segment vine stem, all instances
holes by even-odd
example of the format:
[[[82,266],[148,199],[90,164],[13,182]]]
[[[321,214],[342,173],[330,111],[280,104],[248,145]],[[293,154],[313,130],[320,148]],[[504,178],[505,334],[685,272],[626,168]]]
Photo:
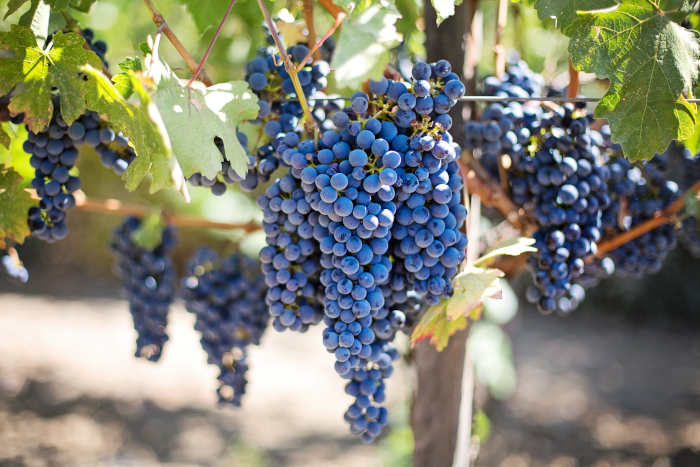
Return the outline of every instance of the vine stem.
[[[316,127],[316,123],[311,112],[305,95],[297,75],[299,70],[292,62],[290,56],[286,53],[286,49],[277,32],[276,27],[272,20],[265,4],[265,0],[256,0],[264,17],[277,48],[284,63],[286,71],[288,72],[293,83],[294,87],[305,117],[305,127],[308,132],[313,134]],[[301,67],[305,66],[306,62],[302,62]]]
[[[571,98],[575,98],[579,94],[580,84],[580,74],[574,67],[571,58],[569,60],[569,71],[570,81],[567,90],[567,97]]]
[[[628,231],[603,241],[598,246],[597,257],[601,257],[613,250],[664,224],[672,223],[674,215],[680,211],[684,205],[684,198],[689,193],[697,194],[700,190],[700,180],[698,180],[680,197],[675,201],[656,213],[654,217],[644,222],[639,224]]]
[[[218,27],[213,38],[209,45],[205,54],[197,69],[185,87],[189,88],[197,77],[202,71],[205,64],[212,50],[214,45],[218,38],[220,34],[224,24],[230,13],[235,4],[236,0],[232,0]]]
[[[67,27],[74,33],[84,38],[84,36],[80,28],[78,22],[65,10],[61,11],[63,17],[66,22]],[[102,73],[111,80],[112,79],[112,75],[102,61]],[[86,40],[83,45],[83,49],[93,52],[95,52]]]
[[[321,52],[314,47],[316,43],[316,35],[314,19],[314,4],[313,0],[303,0],[303,8],[302,12],[307,28],[308,32],[308,36],[307,45],[310,50],[313,49],[313,54],[314,60],[321,60],[322,58]]]
[[[195,73],[199,67],[197,63],[187,51],[172,30],[167,24],[162,14],[157,9],[151,0],[142,0],[151,15],[153,22],[158,26],[165,25],[163,32],[184,60],[190,69],[192,73]],[[199,74],[201,75],[201,80],[206,86],[210,86],[214,84],[212,80],[208,76],[204,70],[201,70]]]
[[[76,196],[76,206],[72,209],[79,211],[114,215],[143,217],[153,213],[153,208],[149,207],[126,203],[115,199],[111,199],[87,198],[81,191]],[[209,221],[205,219],[189,216],[177,215],[163,211],[163,216],[169,225],[180,227],[200,228],[226,230],[243,230],[246,232],[253,232],[261,229],[260,225],[254,222],[240,224],[224,223]],[[37,195],[35,190],[27,189],[34,199],[40,199]]]

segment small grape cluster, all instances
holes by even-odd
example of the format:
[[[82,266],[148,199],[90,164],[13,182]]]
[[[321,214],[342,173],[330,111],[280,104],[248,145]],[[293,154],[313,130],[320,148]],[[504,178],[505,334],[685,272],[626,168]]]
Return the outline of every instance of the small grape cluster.
[[[182,280],[182,295],[188,311],[196,315],[195,329],[202,334],[201,344],[208,357],[208,363],[217,365],[220,370],[218,394],[220,402],[240,406],[241,398],[245,392],[247,364],[246,348],[250,345],[258,345],[269,320],[269,313],[264,301],[266,290],[263,276],[259,273],[259,263],[238,253],[221,260],[215,252],[207,248],[200,248],[188,263],[188,276]]]
[[[30,185],[37,191],[40,201],[38,206],[32,206],[28,212],[28,222],[32,235],[51,244],[66,237],[68,233],[68,227],[65,222],[67,218],[67,211],[75,206],[75,199],[72,193],[80,189],[81,185],[80,177],[70,175],[79,154],[75,143],[81,144],[81,138],[73,138],[77,135],[70,130],[75,124],[68,126],[61,116],[58,98],[54,100],[56,111],[48,126],[38,134],[28,131],[28,138],[23,144],[23,150],[31,156],[29,161],[36,173]]]
[[[157,247],[150,251],[136,244],[132,237],[142,224],[139,218],[129,217],[114,233],[110,248],[117,260],[117,269],[124,282],[124,288],[138,336],[136,343],[136,357],[142,357],[154,362],[158,361],[168,337],[165,331],[169,309],[176,292],[177,278],[175,267],[169,253],[176,245],[177,241],[174,229],[168,227],[163,230],[161,243]]]

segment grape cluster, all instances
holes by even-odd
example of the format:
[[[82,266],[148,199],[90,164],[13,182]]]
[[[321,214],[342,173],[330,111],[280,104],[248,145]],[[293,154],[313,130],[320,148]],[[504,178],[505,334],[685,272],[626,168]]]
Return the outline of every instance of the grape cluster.
[[[107,69],[109,65],[105,58],[108,47],[105,41],[99,40],[95,41],[94,39],[95,35],[93,30],[89,28],[82,29],[82,34],[87,44],[95,53],[101,60]]]
[[[183,278],[182,293],[188,311],[196,315],[195,329],[202,334],[201,344],[208,356],[208,363],[217,365],[220,370],[218,394],[220,402],[240,406],[241,398],[245,392],[246,379],[245,374],[248,368],[246,351],[247,345],[258,345],[269,320],[268,310],[263,300],[266,292],[264,277],[259,273],[259,263],[238,253],[221,260],[217,254],[208,248],[200,248],[188,263],[188,277]]]
[[[28,222],[32,235],[51,244],[68,236],[68,228],[65,222],[67,218],[67,211],[75,206],[75,199],[72,193],[80,189],[81,185],[80,177],[70,175],[79,155],[77,147],[83,143],[82,137],[71,130],[78,122],[68,126],[61,116],[58,98],[53,100],[57,111],[46,128],[37,134],[28,130],[28,138],[23,144],[23,150],[31,155],[29,163],[36,170],[31,184],[41,199],[38,206],[32,206],[28,212]]]
[[[257,202],[264,211],[264,227],[270,246],[260,251],[263,263],[273,265],[266,273],[270,288],[271,315],[276,316],[273,326],[279,330],[304,326],[303,315],[311,316],[311,308],[304,309],[314,290],[293,292],[298,279],[288,264],[305,264],[304,244],[318,256],[314,262],[323,268],[319,276],[324,325],[323,346],[336,357],[335,370],[349,382],[345,391],[356,399],[344,416],[353,432],[369,443],[379,435],[388,413],[377,405],[384,401],[385,378],[390,377],[399,354],[392,342],[397,331],[405,327],[407,311],[415,325],[420,298],[431,304],[452,295],[451,280],[464,256],[466,238],[459,230],[466,217],[466,209],[460,203],[460,191],[463,185],[456,162],[459,150],[448,131],[452,123],[447,113],[464,91],[464,86],[451,71],[448,61],[433,64],[419,63],[414,66],[412,85],[385,79],[369,82],[375,99],[362,92],[355,92],[350,106],[332,116],[336,131],[325,131],[316,145],[313,140],[300,141],[296,133],[287,133],[276,149],[283,163],[291,167],[288,175],[274,183]],[[276,284],[287,281],[285,290]]]
[[[151,251],[144,249],[135,243],[132,236],[141,226],[141,221],[137,218],[129,217],[114,233],[110,248],[118,261],[117,266],[118,273],[123,279],[126,296],[129,302],[135,328],[138,334],[135,355],[154,362],[159,360],[164,344],[169,339],[165,331],[168,312],[176,291],[177,279],[175,267],[169,253],[175,247],[177,242],[174,229],[168,227],[163,230],[161,243]]]
[[[654,217],[656,213],[677,199],[680,195],[678,186],[675,182],[666,180],[668,161],[666,154],[657,154],[651,161],[633,164],[623,157],[615,158],[609,163],[610,179],[610,190],[615,198],[609,209],[604,215],[604,224],[609,235],[616,235]],[[660,271],[662,263],[669,251],[677,245],[672,226],[666,224],[651,230],[613,251],[608,255],[615,263],[615,272],[618,276],[640,278],[645,274],[654,274]]]

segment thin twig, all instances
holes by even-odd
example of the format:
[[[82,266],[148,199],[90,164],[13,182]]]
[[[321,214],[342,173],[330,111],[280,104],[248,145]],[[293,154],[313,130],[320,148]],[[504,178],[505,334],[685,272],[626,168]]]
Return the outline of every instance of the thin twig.
[[[76,205],[72,210],[114,215],[143,217],[153,213],[153,208],[149,207],[126,203],[115,199],[108,199],[90,198],[84,196],[76,196]],[[260,225],[254,222],[250,222],[242,224],[236,224],[215,222],[200,218],[189,216],[177,215],[163,211],[163,215],[169,225],[180,227],[187,227],[226,230],[243,230],[247,232],[253,232],[261,229]],[[39,199],[35,190],[25,190],[31,194],[34,199]]]
[[[330,13],[333,18],[337,19],[341,13],[346,14],[344,9],[336,5],[330,0],[319,0],[319,3]]]
[[[74,33],[84,38],[83,33],[79,26],[78,22],[66,11],[62,10],[61,12],[66,22],[67,27]],[[112,75],[108,69],[101,60],[102,69],[102,73],[111,80],[112,79]],[[94,51],[87,41],[87,40],[84,41],[83,48],[94,53]]]
[[[151,15],[152,19],[157,26],[165,25],[163,32],[184,60],[190,69],[192,73],[195,73],[199,67],[197,63],[188,52],[165,21],[164,17],[157,9],[151,0],[143,0],[144,3]],[[204,70],[200,71],[201,80],[206,86],[210,86],[214,84],[212,80],[208,76]]]
[[[310,50],[312,50],[314,60],[321,60],[322,58],[321,52],[314,47],[317,39],[314,20],[314,0],[303,0],[303,8],[302,12],[307,28],[308,34],[307,45]]]
[[[291,62],[287,53],[286,54],[286,49],[279,36],[277,32],[276,26],[272,20],[265,4],[263,0],[257,0],[258,4],[275,43],[277,47],[283,62],[285,63],[285,67],[289,72],[289,67],[291,66]]]
[[[658,211],[654,217],[637,225],[628,231],[603,241],[598,246],[596,257],[603,257],[607,253],[616,249],[621,246],[662,225],[673,222],[674,215],[684,207],[684,198],[689,193],[696,193],[700,192],[700,180],[698,180],[682,196],[662,210]]]
[[[338,16],[333,26],[316,44],[310,51],[305,58],[302,64],[307,64],[308,60],[320,47],[335,31],[342,23],[346,15],[341,12]]]
[[[217,29],[213,38],[210,43],[204,56],[197,69],[187,84],[188,89],[197,77],[202,71],[205,64],[213,48],[213,47],[219,36],[223,26],[232,9],[235,4],[236,0],[232,0]]]

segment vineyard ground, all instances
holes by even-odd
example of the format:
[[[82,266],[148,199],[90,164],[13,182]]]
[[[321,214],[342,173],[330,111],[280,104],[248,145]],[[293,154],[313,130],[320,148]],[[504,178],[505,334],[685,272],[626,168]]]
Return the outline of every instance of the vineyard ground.
[[[112,298],[93,298],[109,288],[107,284],[83,284],[87,296],[81,298],[69,287],[63,296],[53,296],[10,293],[11,288],[3,284],[0,296],[0,466],[49,465],[157,466],[306,466],[395,465],[396,455],[386,444],[364,446],[348,434],[341,417],[349,398],[342,393],[343,382],[331,372],[332,358],[314,346],[321,329],[311,330],[312,336],[269,333],[251,355],[250,382],[242,410],[213,410],[215,369],[207,364],[192,327],[193,319],[178,303],[169,326],[171,338],[160,364],[155,365],[132,358],[133,335],[126,303]],[[656,324],[641,324],[600,312],[582,312],[568,318],[543,317],[528,309],[509,325],[513,334],[519,385],[515,396],[505,403],[487,401],[481,389],[479,398],[493,422],[493,432],[476,463],[478,467],[685,467],[700,465],[700,335],[685,330],[659,330]],[[389,385],[390,407],[405,407],[409,374],[402,364]],[[593,297],[589,306],[601,306]]]

